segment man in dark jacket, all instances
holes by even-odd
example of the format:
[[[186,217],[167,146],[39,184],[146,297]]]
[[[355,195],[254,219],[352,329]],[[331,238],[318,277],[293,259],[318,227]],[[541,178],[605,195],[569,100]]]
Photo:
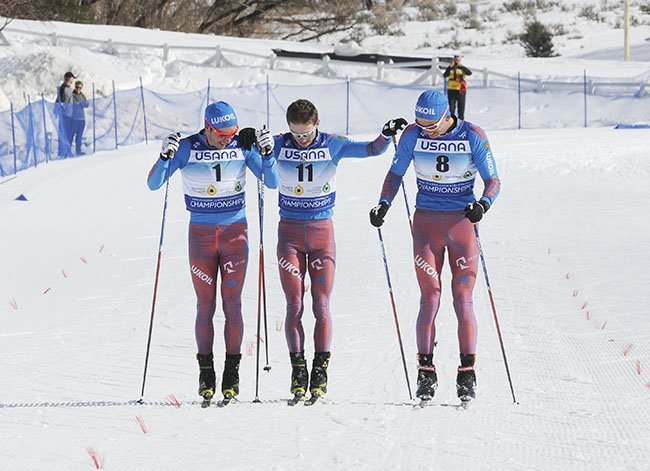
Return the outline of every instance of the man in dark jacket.
[[[76,77],[69,71],[64,74],[64,80],[57,90],[56,106],[55,111],[59,118],[58,133],[58,156],[64,158],[72,155],[71,148],[72,126],[72,117],[73,109],[72,100],[73,84]]]
[[[451,113],[457,116],[459,119],[464,120],[465,104],[467,87],[465,79],[466,76],[472,75],[471,70],[461,65],[461,56],[455,55],[450,66],[447,67],[443,75],[448,80],[447,85],[447,94]],[[456,113],[456,104],[458,107],[458,113]]]

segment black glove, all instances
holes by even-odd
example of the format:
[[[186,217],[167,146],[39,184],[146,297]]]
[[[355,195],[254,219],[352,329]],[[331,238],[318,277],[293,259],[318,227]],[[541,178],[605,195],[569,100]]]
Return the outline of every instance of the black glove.
[[[383,127],[381,133],[386,137],[391,137],[396,135],[398,131],[402,130],[403,128],[407,126],[408,122],[403,118],[398,118],[388,121]]]
[[[379,204],[371,209],[369,215],[371,224],[376,227],[381,227],[384,221],[384,218],[390,206],[385,202],[380,202]]]
[[[246,150],[251,150],[252,146],[257,143],[256,133],[255,129],[251,127],[247,127],[240,130],[238,136],[238,140],[240,147]]]
[[[475,223],[479,222],[490,207],[490,203],[485,200],[481,200],[476,202],[468,204],[464,209],[465,215],[464,215],[470,222]]]

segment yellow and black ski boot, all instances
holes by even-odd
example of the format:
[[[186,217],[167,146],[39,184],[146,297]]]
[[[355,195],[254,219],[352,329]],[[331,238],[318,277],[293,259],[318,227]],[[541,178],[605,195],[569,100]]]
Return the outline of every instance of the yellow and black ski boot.
[[[239,393],[239,367],[242,354],[226,354],[225,364],[222,379],[222,393],[224,397],[223,400],[219,401],[219,406],[224,406],[230,403],[232,399],[236,397]]]
[[[314,358],[310,378],[310,388],[311,398],[304,404],[309,405],[314,404],[318,399],[327,393],[327,380],[328,382],[327,370],[330,356],[331,356],[330,352],[316,352]]]
[[[293,394],[293,398],[288,401],[288,405],[292,406],[296,404],[305,397],[308,386],[309,374],[307,368],[307,364],[304,355],[304,351],[300,351],[302,352],[290,353],[290,357],[292,369],[291,384],[291,393]]]
[[[196,357],[198,361],[200,370],[199,381],[199,387],[198,391],[199,395],[203,397],[204,401],[201,407],[208,407],[212,398],[214,395],[216,384],[216,378],[213,361],[213,353],[205,354],[197,354]]]

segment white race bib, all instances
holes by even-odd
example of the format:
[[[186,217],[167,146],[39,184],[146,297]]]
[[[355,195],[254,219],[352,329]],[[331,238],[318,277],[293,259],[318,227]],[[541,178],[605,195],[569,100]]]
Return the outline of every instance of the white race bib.
[[[181,171],[187,209],[191,211],[204,212],[215,212],[239,210],[244,206],[245,200],[244,194],[246,181],[246,169],[245,158],[240,148],[233,149],[213,150],[191,150],[188,163]]]
[[[278,157],[278,169],[280,178],[279,193],[280,208],[291,210],[302,210],[306,211],[331,209],[334,205],[336,184],[336,166],[332,160],[328,147],[302,150],[282,147]]]

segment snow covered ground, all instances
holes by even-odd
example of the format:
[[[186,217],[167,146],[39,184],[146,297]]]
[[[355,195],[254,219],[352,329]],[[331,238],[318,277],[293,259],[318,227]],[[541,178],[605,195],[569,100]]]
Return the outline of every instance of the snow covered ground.
[[[284,306],[275,258],[277,212],[275,192],[267,192],[266,239],[269,321],[270,373],[260,372],[260,404],[254,404],[254,339],[256,308],[257,224],[254,180],[248,179],[248,200],[251,258],[244,294],[245,335],[240,402],[225,409],[199,408],[193,332],[194,298],[187,263],[187,218],[178,177],[172,182],[145,405],[134,404],[140,392],[162,206],[163,192],[149,192],[144,181],[158,147],[141,145],[31,169],[0,185],[0,261],[2,387],[0,393],[0,469],[94,469],[93,452],[106,470],[179,469],[293,469],[306,466],[329,469],[645,469],[650,459],[650,397],[648,229],[642,203],[648,200],[647,130],[568,129],[529,131],[494,131],[490,136],[503,180],[503,193],[481,225],[482,240],[519,406],[513,405],[482,276],[475,289],[475,308],[479,319],[478,398],[467,411],[457,410],[454,386],[457,344],[446,268],[436,356],[441,385],[430,409],[414,408],[408,398],[376,234],[367,221],[367,211],[375,202],[392,153],[367,161],[346,161],[340,164],[336,216],[338,267],[332,303],[335,327],[328,401],[311,408],[285,406],[290,370],[282,328]],[[397,200],[388,217],[384,232],[412,386],[415,378],[415,322],[419,301],[410,252],[409,233],[403,203]],[[215,351],[221,363],[222,339],[217,335]],[[413,201],[413,175],[406,180]],[[179,409],[171,404],[170,395],[181,401]],[[218,331],[224,326],[219,314],[215,318]],[[305,314],[308,332],[314,322]],[[13,200],[22,193],[28,201]]]

